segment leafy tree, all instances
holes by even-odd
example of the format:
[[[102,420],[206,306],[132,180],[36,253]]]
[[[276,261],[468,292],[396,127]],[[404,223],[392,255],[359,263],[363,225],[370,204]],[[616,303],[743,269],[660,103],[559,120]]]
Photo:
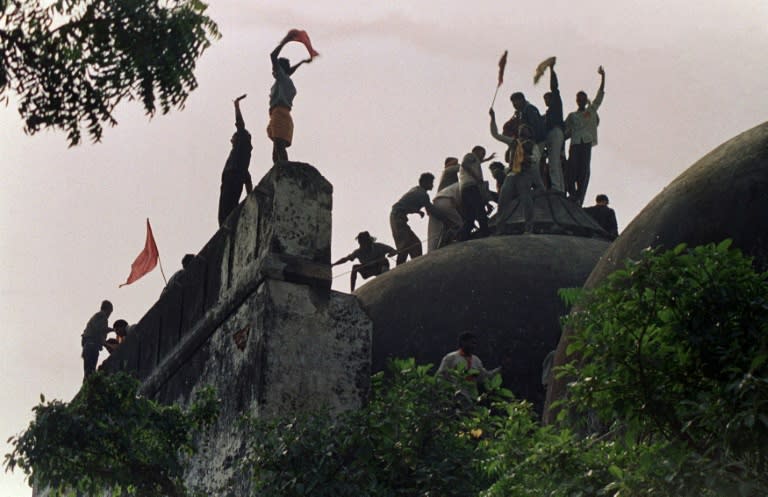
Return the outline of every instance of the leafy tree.
[[[9,91],[20,96],[19,112],[25,123],[25,132],[33,134],[46,127],[66,130],[70,146],[81,142],[81,126],[85,126],[93,141],[101,140],[103,123],[114,125],[113,109],[123,100],[139,100],[150,117],[159,108],[164,114],[174,107],[181,108],[189,93],[198,85],[193,72],[198,58],[219,34],[216,24],[205,13],[207,5],[199,0],[0,0],[0,98],[8,102]]]
[[[137,395],[139,383],[129,375],[96,373],[89,377],[76,397],[69,404],[58,401],[47,402],[41,396],[41,403],[33,409],[35,417],[25,432],[10,440],[15,449],[5,457],[6,470],[21,469],[35,486],[48,488],[52,497],[64,496],[73,490],[89,495],[102,495],[105,490],[113,490],[115,495],[146,497],[180,497],[188,495],[182,480],[186,459],[196,451],[194,435],[215,421],[217,414],[217,402],[211,389],[204,390],[188,411],[183,411],[178,405],[166,406]]]
[[[572,301],[576,297],[580,310],[566,320],[573,332],[568,352],[578,354],[580,359],[569,364],[561,373],[571,375],[569,408],[585,414],[595,414],[605,426],[618,425],[637,441],[659,441],[686,448],[690,454],[710,461],[747,481],[754,477],[763,485],[767,485],[768,463],[768,274],[755,271],[752,262],[726,240],[719,244],[710,244],[689,249],[683,244],[670,251],[648,250],[639,261],[628,262],[625,268],[612,274],[605,285],[580,296],[565,292]]]
[[[493,425],[490,421],[494,414],[486,405],[488,393],[481,404],[468,404],[455,394],[455,384],[433,376],[431,365],[418,365],[411,359],[394,362],[389,375],[379,374],[374,375],[372,399],[365,408],[333,417],[324,412],[268,422],[252,420],[248,440],[252,441],[249,454],[241,463],[245,474],[252,474],[256,495],[265,496],[433,496],[460,496],[475,495],[490,483],[480,466],[484,458],[486,443]],[[512,395],[500,388],[501,379],[497,378],[490,383],[491,395],[498,398]],[[465,381],[457,375],[456,381]]]

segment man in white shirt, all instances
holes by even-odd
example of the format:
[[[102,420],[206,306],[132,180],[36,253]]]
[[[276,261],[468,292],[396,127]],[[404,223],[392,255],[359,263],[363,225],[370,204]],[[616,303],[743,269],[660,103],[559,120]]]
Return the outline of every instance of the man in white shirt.
[[[591,148],[597,145],[597,129],[599,122],[598,110],[604,97],[605,75],[604,69],[601,65],[597,70],[601,77],[601,84],[594,99],[591,103],[584,91],[578,92],[576,98],[578,109],[568,115],[565,121],[566,135],[570,140],[569,156],[566,171],[566,188],[569,195],[579,206],[583,204],[590,176]]]
[[[437,372],[437,375],[450,379],[450,371],[459,369],[468,373],[465,377],[466,383],[460,387],[460,393],[470,399],[477,397],[477,381],[481,381],[501,371],[500,367],[489,371],[485,369],[480,359],[474,353],[477,346],[477,338],[475,334],[471,332],[464,332],[459,335],[458,342],[459,347],[458,350],[448,353],[442,360]]]

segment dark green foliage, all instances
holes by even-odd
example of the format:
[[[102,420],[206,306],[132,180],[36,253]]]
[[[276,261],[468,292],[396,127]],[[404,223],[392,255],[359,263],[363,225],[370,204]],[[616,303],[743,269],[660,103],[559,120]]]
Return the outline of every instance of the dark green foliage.
[[[511,399],[497,377],[490,380],[483,395],[471,401],[456,392],[467,373],[456,372],[451,382],[434,377],[429,366],[416,365],[413,360],[395,361],[389,374],[374,375],[372,397],[365,408],[333,417],[327,413],[306,414],[271,421],[248,420],[245,437],[247,449],[236,477],[249,479],[259,497],[332,496],[633,497],[755,497],[768,495],[768,341],[768,275],[756,272],[747,259],[726,242],[687,250],[683,245],[669,252],[651,251],[612,276],[605,285],[590,292],[564,291],[579,310],[568,319],[574,335],[570,351],[579,358],[561,370],[573,378],[564,412],[575,414],[561,426],[540,427],[529,404]],[[135,386],[114,385],[98,375],[71,404],[51,403],[35,407],[37,417],[27,432],[14,440],[15,448],[5,465],[22,467],[37,482],[89,490],[109,486],[131,490],[136,495],[180,495],[183,460],[175,457],[193,450],[190,433],[211,416],[211,400],[187,415],[172,407],[163,408],[135,396]],[[598,432],[584,436],[585,425],[601,427]]]
[[[193,72],[198,58],[219,34],[215,23],[205,15],[206,4],[199,0],[57,0],[52,2],[27,0],[0,2],[0,97],[7,99],[9,90],[20,96],[19,112],[25,123],[25,131],[31,134],[48,127],[67,130],[70,146],[81,141],[81,126],[85,126],[94,141],[101,139],[103,123],[116,124],[113,114],[114,107],[122,100],[140,100],[147,114],[153,115],[158,107],[164,114],[174,107],[182,107],[188,95],[197,85]]]
[[[181,480],[186,458],[195,452],[194,435],[216,420],[218,404],[211,389],[203,391],[193,406],[186,413],[177,405],[165,406],[137,395],[138,381],[127,375],[94,373],[84,384],[77,396],[69,403],[42,400],[33,410],[36,416],[26,431],[10,440],[15,449],[5,459],[6,470],[20,469],[28,475],[32,484],[50,488],[53,496],[66,495],[71,488],[90,495],[99,495],[106,489],[116,489],[118,495],[149,497],[167,496],[172,497],[187,495]]]
[[[250,440],[254,441],[243,466],[246,471],[252,471],[257,495],[264,496],[458,496],[475,495],[489,484],[487,477],[480,467],[486,453],[485,439],[491,435],[493,412],[481,404],[468,403],[455,396],[455,384],[433,376],[430,366],[416,366],[413,360],[396,361],[389,376],[378,374],[374,376],[373,398],[365,408],[333,418],[327,414],[308,415],[269,423],[252,420]],[[498,381],[490,385],[493,390],[492,396],[510,395],[500,389]]]
[[[701,458],[700,464],[711,464],[748,480],[758,474],[761,485],[765,485],[768,469],[768,274],[755,272],[750,260],[725,242],[687,249],[683,244],[668,252],[647,251],[641,259],[612,274],[606,284],[578,298],[579,311],[571,315],[566,322],[574,330],[568,352],[579,358],[560,371],[575,380],[569,385],[569,407],[571,412],[594,413],[605,427],[617,422],[637,441],[658,441],[687,451],[691,458]]]

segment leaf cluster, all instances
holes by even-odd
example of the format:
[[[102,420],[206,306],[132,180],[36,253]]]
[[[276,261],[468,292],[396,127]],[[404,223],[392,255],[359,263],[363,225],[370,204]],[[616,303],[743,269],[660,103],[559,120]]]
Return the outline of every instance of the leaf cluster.
[[[182,481],[186,458],[196,451],[194,435],[215,421],[219,404],[210,388],[202,391],[191,408],[185,412],[177,405],[165,406],[137,394],[139,383],[130,375],[95,373],[89,377],[76,397],[69,403],[54,400],[47,402],[41,397],[41,403],[33,408],[35,416],[25,432],[9,440],[15,449],[5,457],[6,470],[21,469],[35,486],[48,488],[52,496],[68,495],[71,490],[91,495],[100,495],[111,488],[119,495],[144,497],[155,496],[181,497],[187,494]]]
[[[453,382],[434,376],[430,365],[418,365],[412,359],[393,362],[389,374],[378,373],[373,379],[373,396],[366,408],[334,417],[325,412],[268,422],[251,419],[249,440],[253,441],[243,464],[244,469],[253,476],[256,494],[263,496],[463,496],[476,494],[488,485],[487,477],[480,467],[493,429],[493,410],[485,405],[491,397],[499,398],[511,395],[494,384],[489,385],[491,391],[484,394],[479,403],[467,404]],[[456,381],[464,381],[457,373]]]
[[[152,116],[158,108],[165,114],[173,107],[181,108],[190,92],[198,86],[194,73],[197,59],[219,34],[217,26],[205,13],[207,5],[199,0],[25,0],[0,2],[0,98],[7,100],[10,90],[20,97],[19,112],[25,123],[25,131],[31,135],[46,127],[66,130],[70,146],[81,142],[81,125],[95,142],[101,139],[104,124],[115,125],[113,110],[121,100],[140,101],[148,115]]]
[[[727,241],[688,249],[684,244],[668,251],[647,250],[638,261],[629,261],[624,269],[611,275],[605,285],[583,294],[578,300],[577,309],[565,322],[572,331],[568,352],[574,359],[558,373],[570,377],[568,406],[571,412],[580,412],[582,421],[594,414],[605,427],[618,421],[639,443],[658,441],[685,448],[691,456],[695,455],[735,474],[768,474],[768,273],[756,272],[751,261]]]

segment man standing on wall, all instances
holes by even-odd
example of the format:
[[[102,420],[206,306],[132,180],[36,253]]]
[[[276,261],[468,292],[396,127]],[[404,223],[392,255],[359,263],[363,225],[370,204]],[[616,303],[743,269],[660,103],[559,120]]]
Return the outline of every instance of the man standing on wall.
[[[597,129],[599,122],[598,110],[604,97],[605,75],[603,67],[599,65],[598,72],[601,77],[601,83],[594,99],[591,103],[584,91],[578,91],[576,98],[578,109],[568,115],[565,121],[566,137],[570,137],[569,157],[566,172],[566,186],[569,195],[579,206],[583,205],[590,176],[591,152],[592,147],[597,145]]]
[[[89,320],[82,335],[81,341],[82,349],[82,356],[84,363],[84,381],[95,371],[100,351],[105,344],[107,335],[111,330],[108,325],[108,319],[114,309],[111,301],[105,300],[101,304],[100,311],[93,315]]]
[[[245,93],[234,100],[236,130],[231,139],[232,148],[222,173],[218,215],[219,226],[221,227],[228,216],[238,204],[241,193],[244,185],[247,194],[251,193],[253,188],[251,176],[248,170],[250,162],[252,146],[250,133],[246,130],[240,107],[240,101],[246,97]]]
[[[291,77],[302,64],[312,62],[314,56],[318,55],[312,47],[306,32],[294,29],[290,31],[270,54],[273,76],[275,80],[270,92],[269,112],[270,118],[266,133],[273,142],[273,165],[280,161],[288,161],[287,148],[291,146],[294,127],[291,115],[292,104],[297,92]],[[288,58],[278,57],[282,49],[289,41],[298,41],[304,43],[310,53],[310,57],[301,61],[292,67]]]

